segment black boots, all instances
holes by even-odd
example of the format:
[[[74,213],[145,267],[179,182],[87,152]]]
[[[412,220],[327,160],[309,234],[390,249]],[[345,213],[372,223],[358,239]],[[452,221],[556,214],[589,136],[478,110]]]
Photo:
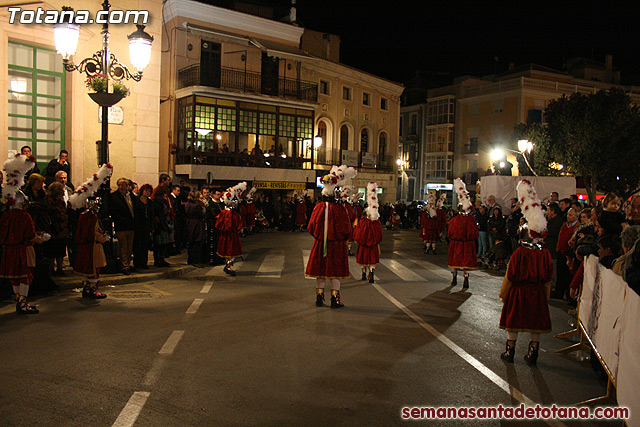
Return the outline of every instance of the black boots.
[[[452,287],[457,286],[457,274],[453,274],[452,282],[451,282],[450,286]]]
[[[224,268],[223,271],[227,274],[231,276],[236,276],[236,271],[233,270],[232,267],[233,264],[229,263],[227,263]]]
[[[539,342],[531,341],[529,342],[528,351],[527,353],[524,357],[525,362],[529,365],[532,366],[536,365],[539,349]]]
[[[374,271],[372,268],[369,273],[369,283],[374,283]]]
[[[367,275],[365,271],[363,271],[362,274],[361,280],[367,280]]]
[[[504,361],[510,363],[514,363],[515,347],[516,341],[514,340],[507,340],[506,345],[506,351],[500,355],[500,358]]]
[[[317,293],[316,300],[316,305],[317,307],[321,307],[323,306],[324,298],[324,289],[320,288],[316,288]]]
[[[19,314],[35,314],[39,313],[39,311],[36,307],[32,306],[27,303],[27,298],[24,296],[20,295],[16,295],[16,297],[18,301],[16,305],[16,313]]]
[[[332,290],[331,293],[331,307],[332,309],[337,308],[341,308],[345,306],[341,303],[340,298],[340,291],[338,290]]]
[[[468,289],[469,287],[469,276],[465,274],[463,284],[463,289]]]
[[[103,299],[107,297],[107,295],[102,293],[98,292],[98,287],[97,283],[93,286],[88,285],[90,284],[85,283],[82,293],[82,298],[95,299]]]

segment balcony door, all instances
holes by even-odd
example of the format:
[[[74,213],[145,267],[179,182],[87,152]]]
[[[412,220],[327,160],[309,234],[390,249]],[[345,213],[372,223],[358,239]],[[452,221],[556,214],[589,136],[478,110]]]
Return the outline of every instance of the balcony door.
[[[221,44],[211,42],[206,40],[201,40],[201,47],[200,70],[200,83],[205,86],[216,87],[220,88],[221,78]]]
[[[279,68],[279,58],[270,56],[264,52],[262,53],[261,76],[261,93],[269,95],[278,96]]]

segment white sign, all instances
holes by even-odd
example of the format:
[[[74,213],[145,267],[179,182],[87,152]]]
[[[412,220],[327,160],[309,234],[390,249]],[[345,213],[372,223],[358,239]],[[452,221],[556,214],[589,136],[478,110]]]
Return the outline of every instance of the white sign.
[[[363,152],[362,155],[362,160],[361,165],[362,167],[375,168],[376,166],[376,154]]]
[[[124,120],[123,108],[120,106],[110,106],[108,112],[108,124],[115,124],[122,125]],[[101,106],[98,110],[99,114],[99,122],[102,123],[102,110]]]
[[[358,152],[356,151],[342,150],[341,153],[342,160],[342,164],[349,166],[357,167],[358,165]]]
[[[452,191],[453,189],[453,184],[449,183],[427,183],[427,189],[430,190],[438,190],[442,191],[443,190]]]

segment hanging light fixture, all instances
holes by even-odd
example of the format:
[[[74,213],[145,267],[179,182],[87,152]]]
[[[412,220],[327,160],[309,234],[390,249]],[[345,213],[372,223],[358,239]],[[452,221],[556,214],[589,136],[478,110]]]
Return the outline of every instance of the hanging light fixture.
[[[130,52],[130,60],[133,66],[140,72],[149,65],[150,60],[152,43],[155,38],[144,31],[145,27],[146,26],[138,24],[137,26],[137,30],[128,36]]]
[[[68,60],[70,56],[74,55],[77,49],[79,37],[79,26],[70,22],[73,15],[73,8],[64,6],[62,9],[61,18],[61,22],[54,24],[54,39],[56,51],[66,60]],[[72,12],[66,15],[65,12]]]

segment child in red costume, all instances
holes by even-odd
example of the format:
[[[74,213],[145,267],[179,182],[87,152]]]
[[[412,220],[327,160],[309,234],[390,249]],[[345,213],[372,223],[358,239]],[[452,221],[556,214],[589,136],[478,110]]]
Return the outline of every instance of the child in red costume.
[[[428,254],[430,249],[432,249],[435,256],[436,252],[436,243],[439,237],[438,232],[437,214],[435,208],[435,194],[431,193],[427,195],[427,202],[424,209],[422,210],[420,219],[421,231],[420,235],[424,243],[424,253]]]
[[[247,186],[246,182],[242,182],[237,185],[228,189],[222,194],[222,200],[226,206],[217,217],[215,226],[220,232],[217,249],[217,255],[226,259],[226,264],[224,268],[224,272],[232,276],[236,275],[235,269],[233,271],[234,258],[242,256],[242,248],[239,236],[242,226],[242,218],[237,209],[239,196],[245,191]]]
[[[369,270],[368,277],[369,283],[374,283],[374,276],[375,266],[379,263],[380,255],[380,249],[379,245],[382,239],[382,226],[379,220],[379,207],[377,195],[377,184],[374,182],[369,182],[367,189],[367,198],[368,206],[366,209],[366,218],[359,221],[354,232],[354,240],[358,243],[358,247],[356,261],[362,268],[362,280],[367,280],[367,267]]]
[[[455,216],[449,221],[448,236],[450,240],[448,254],[448,264],[452,271],[453,276],[451,286],[457,286],[457,270],[462,268],[464,276],[463,289],[468,289],[469,285],[469,275],[468,270],[477,269],[476,246],[479,235],[477,224],[474,216],[470,214],[472,206],[464,183],[461,179],[455,178],[454,184],[459,200],[462,206],[462,212]]]
[[[524,357],[525,362],[530,365],[535,365],[538,357],[540,333],[551,332],[551,323],[548,305],[548,301],[550,290],[550,283],[553,276],[553,268],[552,259],[548,249],[543,248],[543,235],[546,230],[547,223],[535,190],[528,180],[523,180],[518,184],[517,192],[533,241],[519,246],[511,256],[499,296],[504,303],[500,320],[500,328],[506,330],[508,334],[505,352],[501,354],[501,359],[510,363],[514,363],[515,346],[518,332],[530,332],[530,340],[527,353]]]
[[[314,207],[308,226],[308,231],[315,238],[305,272],[306,277],[316,277],[316,306],[323,307],[325,279],[329,279],[331,283],[331,308],[340,308],[344,307],[340,299],[340,279],[350,277],[346,241],[352,236],[352,226],[347,213],[343,205],[336,202],[334,195],[335,188],[338,182],[354,178],[358,172],[354,168],[343,166],[333,166],[329,174],[322,177],[323,187],[322,194],[324,199]]]

